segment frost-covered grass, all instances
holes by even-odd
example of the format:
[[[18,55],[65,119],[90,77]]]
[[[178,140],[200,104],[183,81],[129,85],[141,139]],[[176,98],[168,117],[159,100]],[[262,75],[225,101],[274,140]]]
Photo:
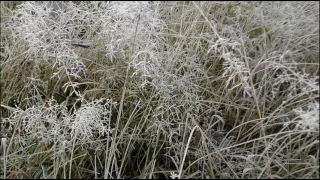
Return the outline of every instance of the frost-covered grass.
[[[319,178],[319,6],[319,2],[1,2],[1,106],[0,110],[1,124],[1,178]],[[82,47],[73,44],[87,45]]]

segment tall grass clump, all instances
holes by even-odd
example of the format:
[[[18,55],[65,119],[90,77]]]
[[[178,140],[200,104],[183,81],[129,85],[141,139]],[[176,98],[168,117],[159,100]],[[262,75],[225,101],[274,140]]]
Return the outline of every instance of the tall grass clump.
[[[29,2],[1,2],[1,109],[1,178],[319,178],[319,2],[95,2]]]

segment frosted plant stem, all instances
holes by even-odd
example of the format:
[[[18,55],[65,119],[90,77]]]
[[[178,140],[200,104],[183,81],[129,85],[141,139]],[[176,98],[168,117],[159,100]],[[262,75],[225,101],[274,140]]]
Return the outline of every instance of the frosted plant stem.
[[[98,179],[97,168],[96,159],[97,161],[97,156],[95,154],[94,158],[95,168],[95,179]]]
[[[179,177],[178,175],[179,179],[181,179],[182,173],[182,171],[184,163],[187,153],[189,145],[191,141],[192,136],[196,128],[200,128],[197,126],[195,126],[192,130],[189,137],[185,150],[184,155],[180,166],[179,173]]]
[[[108,157],[109,147],[109,141],[110,137],[108,132],[107,134],[107,139],[106,152],[105,157],[107,158]],[[108,175],[107,162],[107,160],[105,160],[105,166],[104,179],[107,179]],[[110,131],[110,123],[108,123],[108,128]],[[110,113],[109,118],[110,120],[111,118],[111,113]],[[110,112],[111,112],[111,105],[110,107]]]
[[[65,180],[67,176],[66,175],[66,150],[65,145],[66,147],[66,141],[64,141],[63,144],[63,168],[64,178]]]
[[[56,136],[54,133],[54,142],[53,140],[54,144],[54,148],[53,146],[54,150],[54,154],[53,159],[54,157],[53,161],[53,165],[54,171],[53,169],[54,173],[54,179],[58,178],[57,177],[56,161],[55,155],[56,153],[56,140],[55,142],[56,138]]]
[[[76,135],[74,139],[74,140],[72,148],[70,160],[69,173],[69,179],[71,179],[72,165],[72,163],[73,159],[72,161],[73,157],[75,144],[77,135]]]
[[[6,138],[2,138],[3,152],[3,168],[4,172],[3,170],[4,174],[3,179],[6,179],[6,143],[7,139]]]

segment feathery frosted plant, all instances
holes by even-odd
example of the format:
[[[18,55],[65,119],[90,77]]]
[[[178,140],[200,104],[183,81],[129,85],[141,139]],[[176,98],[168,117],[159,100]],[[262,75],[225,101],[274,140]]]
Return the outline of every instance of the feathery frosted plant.
[[[9,129],[13,129],[15,127],[19,127],[26,132],[25,138],[33,138],[38,139],[46,143],[53,140],[52,138],[56,135],[57,136],[61,133],[64,126],[70,124],[65,117],[69,116],[67,110],[66,106],[56,104],[55,101],[50,100],[45,103],[39,104],[36,106],[31,107],[24,110],[17,108],[14,111],[8,118],[4,118],[3,123],[9,122]]]
[[[73,138],[79,138],[85,142],[90,142],[90,139],[103,135],[111,131],[109,126],[112,108],[115,104],[110,100],[101,99],[90,102],[83,102],[83,105],[71,115],[66,106],[62,104],[57,104],[54,100],[50,100],[40,105],[31,107],[24,110],[16,108],[9,118],[4,118],[3,125],[7,122],[9,123],[9,130],[20,125],[20,128],[26,131],[26,137],[39,139],[45,142],[49,142],[55,137],[59,139],[65,139],[69,135]]]
[[[319,104],[318,102],[315,102],[308,104],[307,107],[299,107],[293,110],[298,116],[297,118],[299,118],[297,125],[299,128],[303,129],[307,129],[311,131],[319,131]]]
[[[72,2],[64,3],[57,3],[55,7],[47,2],[25,2],[16,9],[12,18],[12,23],[13,34],[17,41],[24,40],[27,44],[28,48],[27,53],[27,57],[36,63],[44,63],[52,67],[58,66],[58,71],[55,75],[59,74],[62,71],[71,76],[75,76],[79,73],[83,71],[84,65],[75,50],[71,48],[71,42],[77,42],[78,40],[79,30],[75,27],[83,25],[77,21],[78,9]],[[62,6],[58,9],[59,4]]]
[[[135,70],[133,76],[137,76],[142,78],[141,86],[144,87],[147,82],[146,78],[164,75],[158,72],[165,68],[161,67],[164,63],[162,61],[161,54],[157,53],[160,38],[157,34],[163,27],[163,22],[160,17],[160,15],[157,11],[156,6],[150,2],[112,2],[108,5],[110,6],[109,17],[102,18],[108,21],[102,23],[103,31],[102,35],[104,37],[107,49],[107,56],[112,60],[117,57],[123,58],[130,56],[132,57],[130,64]]]
[[[154,8],[154,6],[149,2],[143,2],[139,1],[135,2],[120,2],[109,2],[107,6],[108,6],[106,14],[101,14],[96,18],[101,21],[102,33],[101,31],[100,35],[104,41],[106,48],[106,53],[107,57],[112,57],[116,54],[120,56],[120,57],[124,57],[128,55],[128,47],[133,55],[139,51],[148,50],[155,48],[157,43],[154,36],[156,31],[157,30],[162,27],[162,22],[159,15]]]
[[[75,112],[75,116],[73,120],[70,125],[71,133],[71,138],[76,138],[81,140],[85,142],[89,142],[88,140],[92,139],[93,138],[98,138],[98,136],[94,137],[94,135],[104,136],[107,133],[111,132],[110,125],[111,116],[112,108],[115,104],[111,100],[99,99],[100,100],[95,100],[84,104]]]
[[[157,60],[149,57],[156,50],[158,42],[157,32],[163,27],[163,23],[158,12],[155,5],[150,2],[81,2],[77,3],[69,2],[59,2],[54,3],[44,2],[25,2],[16,9],[13,16],[11,24],[16,40],[22,40],[27,43],[28,48],[27,52],[28,58],[37,63],[46,63],[52,67],[57,67],[57,71],[53,75],[53,77],[61,77],[63,73],[73,77],[80,78],[79,74],[85,72],[85,68],[83,54],[70,45],[75,42],[90,43],[95,50],[104,51],[109,61],[120,60],[127,60],[129,55],[135,57],[131,63],[134,68],[143,75],[150,75],[153,67]],[[89,55],[87,58],[92,59]]]
[[[208,51],[209,53],[213,53],[217,56],[224,59],[224,70],[225,70],[221,77],[223,77],[227,78],[226,82],[225,83],[225,89],[229,91],[233,89],[238,87],[243,88],[243,97],[252,97],[252,92],[253,94],[252,88],[249,84],[249,80],[250,70],[247,66],[243,57],[242,57],[240,52],[241,48],[241,43],[239,43],[236,39],[224,38],[220,38],[215,41],[209,40],[210,46]]]

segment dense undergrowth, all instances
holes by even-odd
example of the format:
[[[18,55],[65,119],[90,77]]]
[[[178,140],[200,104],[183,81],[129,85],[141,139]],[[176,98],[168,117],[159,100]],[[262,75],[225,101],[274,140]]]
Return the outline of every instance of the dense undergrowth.
[[[77,2],[7,2],[1,1],[1,178],[319,178],[319,2]]]

